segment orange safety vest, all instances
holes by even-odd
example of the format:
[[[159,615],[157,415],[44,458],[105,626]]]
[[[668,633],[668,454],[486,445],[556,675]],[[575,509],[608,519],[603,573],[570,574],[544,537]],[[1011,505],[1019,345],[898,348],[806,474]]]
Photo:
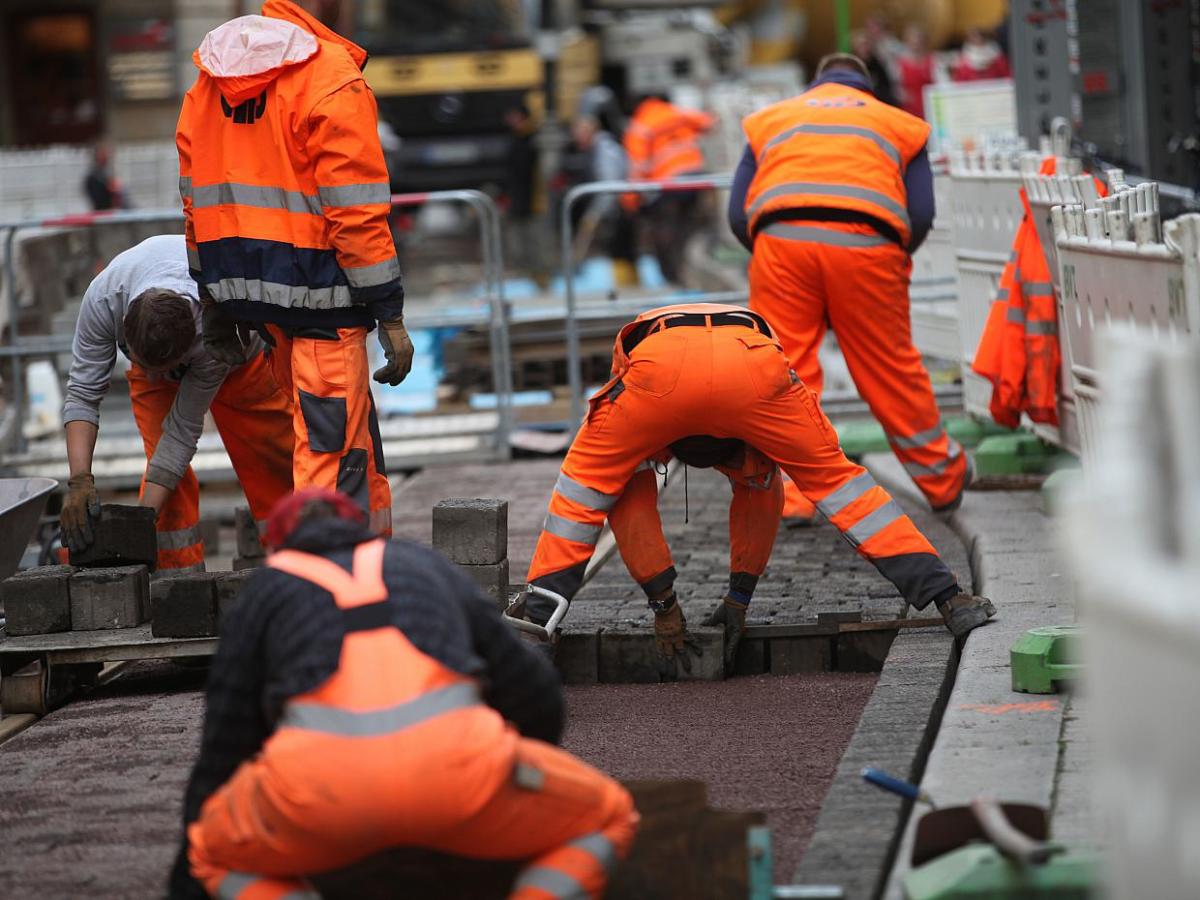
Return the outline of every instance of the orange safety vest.
[[[317,688],[289,700],[276,730],[264,746],[263,758],[339,771],[345,779],[367,779],[408,767],[408,776],[426,760],[445,760],[448,746],[457,758],[477,747],[479,765],[470,767],[470,783],[455,786],[460,793],[495,788],[511,771],[516,739],[498,712],[483,703],[477,681],[451,669],[415,648],[390,618],[388,589],[383,578],[384,540],[359,543],[353,555],[353,574],[327,558],[295,550],[282,550],[268,557],[267,566],[306,580],[330,592],[346,620],[338,671]],[[405,804],[405,796],[389,796],[381,783],[380,803]],[[286,773],[304,779],[305,771]]]
[[[829,82],[747,116],[742,125],[758,168],[746,195],[746,212],[752,234],[761,216],[783,209],[828,208],[860,212],[887,223],[907,246],[911,233],[903,175],[908,165],[925,145],[930,132],[929,124],[860,90]]]
[[[344,308],[402,296],[400,267],[387,219],[391,207],[389,179],[378,135],[376,104],[361,72],[367,55],[288,1],[267,0],[261,16],[245,16],[210,31],[193,57],[200,75],[185,97],[176,133],[187,246],[191,273],[215,301],[247,301],[312,310]]]

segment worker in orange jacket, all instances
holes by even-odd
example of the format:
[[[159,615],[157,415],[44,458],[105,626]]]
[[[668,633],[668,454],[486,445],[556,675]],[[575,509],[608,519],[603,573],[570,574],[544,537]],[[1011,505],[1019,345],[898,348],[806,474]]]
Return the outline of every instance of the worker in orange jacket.
[[[571,599],[578,590],[606,517],[615,509],[642,463],[671,447],[678,454],[681,441],[739,441],[779,465],[844,536],[918,610],[934,603],[952,632],[960,638],[995,612],[989,601],[965,593],[927,540],[868,471],[844,457],[833,429],[813,395],[791,369],[771,325],[761,316],[735,306],[696,304],[663,307],[644,314],[622,329],[615,342],[611,380],[592,397],[587,416],[564,461],[528,573],[529,582]],[[687,646],[686,623],[667,576],[658,584],[646,574],[652,566],[634,574],[648,589],[664,676],[672,678]],[[727,596],[716,612],[731,640],[741,634],[749,597]],[[526,602],[530,620],[544,625],[553,606],[535,595]],[[716,459],[732,469],[735,459]]]
[[[713,126],[713,118],[709,114],[676,106],[660,96],[648,96],[638,104],[624,134],[623,143],[629,160],[630,178],[636,181],[667,181],[681,176],[699,174],[705,170],[704,155],[698,139]],[[689,235],[696,230],[702,196],[696,192],[671,192],[646,199],[645,195],[629,194],[623,196],[622,201],[628,212],[636,212],[640,206],[650,233],[651,243],[663,275],[670,282],[679,283],[683,257]]]
[[[256,328],[267,338],[278,381],[295,398],[295,487],[316,485],[343,490],[362,506],[377,533],[390,533],[390,498],[374,404],[370,393],[366,335],[375,324],[388,363],[373,376],[380,382],[397,385],[410,371],[413,348],[404,326],[401,272],[387,220],[390,207],[389,180],[378,135],[375,101],[361,74],[367,54],[288,0],[267,0],[260,15],[237,18],[208,33],[193,58],[200,75],[185,97],[177,131],[181,188],[190,266],[204,301],[206,346],[218,360],[239,361],[247,333]]]
[[[173,900],[208,895],[233,900],[317,896],[305,879],[354,865],[390,848],[423,848],[472,859],[524,861],[509,896],[515,900],[601,897],[612,865],[628,851],[638,820],[630,795],[618,783],[555,746],[565,722],[561,686],[551,664],[504,623],[497,608],[456,566],[424,546],[374,537],[360,508],[342,494],[310,488],[282,501],[270,517],[266,538],[274,551],[245,587],[221,629],[221,644],[209,677],[203,742],[184,801],[185,837],[169,885]]]
[[[837,53],[821,61],[814,84],[799,96],[772,105],[747,117],[743,123],[747,144],[730,192],[729,219],[734,233],[752,252],[749,305],[777,326],[780,339],[799,378],[819,396],[823,384],[818,352],[828,327],[832,327],[857,388],[884,429],[893,451],[936,511],[955,509],[971,476],[969,460],[942,423],[928,374],[911,337],[908,289],[912,256],[934,222],[932,175],[925,146],[930,129],[926,122],[874,98],[865,66],[857,57]]]

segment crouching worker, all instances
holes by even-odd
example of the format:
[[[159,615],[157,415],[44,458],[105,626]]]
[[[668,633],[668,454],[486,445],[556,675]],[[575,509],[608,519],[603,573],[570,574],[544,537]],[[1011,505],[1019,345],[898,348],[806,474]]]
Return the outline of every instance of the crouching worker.
[[[255,517],[263,523],[275,502],[292,491],[293,417],[290,396],[279,388],[256,336],[250,347],[246,363],[233,367],[214,359],[204,347],[197,287],[189,274],[185,238],[181,235],[154,236],[117,256],[86,290],[77,322],[63,414],[70,476],[61,516],[64,543],[73,551],[82,551],[93,541],[91,518],[98,513],[99,499],[91,469],[99,426],[100,405],[110,384],[118,349],[131,361],[127,374],[133,412],[148,458],[139,501],[157,511],[158,569],[173,571],[204,570],[204,551],[199,532],[199,484],[190,466],[207,415],[210,411]]]
[[[311,487],[280,503],[268,523],[267,542],[275,551],[247,585],[221,628],[221,643],[209,677],[202,747],[185,796],[185,842],[170,880],[172,897],[211,896],[225,898],[315,896],[304,877],[343,868],[389,848],[418,847],[476,859],[528,861],[510,890],[512,898],[600,897],[613,862],[627,852],[638,820],[629,795],[620,785],[556,747],[565,715],[558,677],[549,664],[520,640],[470,580],[440,555],[419,545],[376,538],[368,529],[364,512],[345,495]]]

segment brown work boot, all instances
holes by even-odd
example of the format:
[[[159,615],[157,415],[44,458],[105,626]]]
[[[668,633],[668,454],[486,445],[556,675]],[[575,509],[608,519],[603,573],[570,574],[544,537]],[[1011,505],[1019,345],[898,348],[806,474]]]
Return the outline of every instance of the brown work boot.
[[[989,599],[964,592],[960,592],[948,601],[937,605],[947,627],[954,636],[961,640],[972,630],[986,623],[988,619],[995,615],[995,606]]]

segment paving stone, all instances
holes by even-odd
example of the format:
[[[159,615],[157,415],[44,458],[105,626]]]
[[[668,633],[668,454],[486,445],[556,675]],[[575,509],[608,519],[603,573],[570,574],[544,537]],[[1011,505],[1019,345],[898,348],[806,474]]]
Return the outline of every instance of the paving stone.
[[[509,561],[505,559],[498,563],[485,565],[474,565],[460,564],[460,567],[477,586],[502,610],[508,606]]]
[[[265,556],[265,549],[262,544],[258,525],[249,507],[240,507],[235,510],[236,556],[240,558],[255,558]]]
[[[760,639],[749,640],[744,638],[739,644],[733,672],[734,676],[757,675],[765,674],[770,671],[768,641]]]
[[[75,569],[70,566],[60,565],[30,569],[7,578],[0,589],[6,620],[5,630],[9,636],[55,633],[71,630],[70,578]]]
[[[432,509],[432,530],[433,546],[453,561],[462,565],[493,565],[508,558],[508,502],[504,500],[451,498],[439,502]]]
[[[882,670],[890,648],[896,635],[895,631],[878,631],[874,632],[846,632],[838,635],[836,639],[836,667],[838,671],[863,672],[878,672]]]
[[[69,553],[71,565],[82,568],[95,568],[134,565],[144,565],[151,569],[155,568],[158,550],[154,511],[148,507],[110,504],[103,504],[99,515],[93,522],[94,541],[85,551]]]
[[[242,589],[246,583],[254,573],[253,567],[237,571],[217,573],[215,579],[215,596],[218,622],[229,613],[240,598]]]
[[[120,567],[79,570],[71,576],[70,591],[72,629],[76,631],[98,630],[136,627],[145,621],[149,612],[149,572],[146,566],[124,566]]]
[[[593,684],[599,682],[599,633],[594,631],[563,633],[556,644],[555,662],[564,684]]]
[[[249,557],[238,556],[232,560],[232,570],[237,571],[250,570],[260,568],[265,565],[265,556]]]
[[[220,554],[220,548],[221,524],[219,519],[213,518],[201,518],[199,522],[199,528],[206,557],[212,557]]]
[[[151,632],[156,637],[186,638],[211,636],[216,634],[217,621],[215,591],[215,576],[209,573],[190,573],[160,580],[151,588]]]
[[[653,683],[659,681],[659,658],[652,628],[636,631],[614,630],[601,632],[599,638],[599,680],[604,683]],[[691,673],[686,672],[679,666],[679,680],[724,680],[723,661],[724,632],[722,628],[689,627],[689,631],[702,651],[699,657],[691,655]]]
[[[769,641],[769,657],[770,671],[771,675],[785,675],[829,671],[833,670],[834,644],[831,635],[793,638],[776,638]]]

